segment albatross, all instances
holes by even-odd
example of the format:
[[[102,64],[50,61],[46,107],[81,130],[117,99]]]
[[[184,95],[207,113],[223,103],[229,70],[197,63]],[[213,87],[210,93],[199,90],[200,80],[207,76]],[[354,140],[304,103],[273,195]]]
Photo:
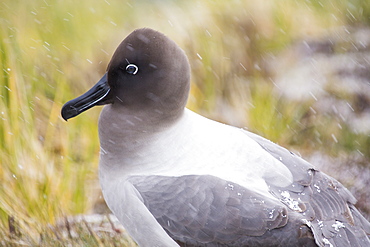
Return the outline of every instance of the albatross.
[[[340,182],[316,169],[313,165],[286,149],[262,137],[242,129],[217,122],[197,114],[186,108],[190,85],[190,66],[184,51],[173,41],[160,32],[147,28],[135,30],[125,38],[115,51],[103,77],[86,93],[66,103],[61,110],[62,119],[68,120],[96,105],[104,105],[99,120],[100,153],[99,178],[103,194],[108,206],[139,246],[147,247],[160,246],[363,246],[370,246],[370,224],[355,207],[356,199]]]

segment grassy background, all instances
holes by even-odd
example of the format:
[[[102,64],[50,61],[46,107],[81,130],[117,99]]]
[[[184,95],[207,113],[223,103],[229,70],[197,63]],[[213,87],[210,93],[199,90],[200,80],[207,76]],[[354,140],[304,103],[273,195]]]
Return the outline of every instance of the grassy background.
[[[322,126],[332,126],[337,123],[329,118],[322,118],[318,121],[310,121],[307,117],[312,102],[308,101],[297,103],[277,96],[269,75],[263,65],[265,61],[284,50],[297,40],[324,36],[332,29],[344,26],[370,26],[370,2],[361,0],[323,1],[264,0],[232,1],[215,0],[211,1],[173,1],[80,0],[35,0],[31,1],[3,0],[0,5],[0,218],[0,245],[6,246],[56,244],[62,246],[70,244],[67,240],[54,239],[49,226],[67,215],[85,214],[91,211],[99,195],[97,172],[99,146],[97,132],[97,119],[100,111],[98,107],[66,123],[60,118],[60,109],[64,103],[89,89],[103,74],[113,52],[122,39],[135,28],[150,27],[163,32],[178,43],[187,52],[192,68],[192,90],[188,106],[192,109],[220,121],[245,127],[283,145],[306,154],[318,149],[331,155],[348,154],[357,150],[363,154],[367,167],[370,159],[369,136],[355,133],[344,126],[336,135],[338,142],[334,142],[330,132]],[[89,240],[72,243],[76,245],[103,245],[86,230]],[[114,246],[126,243],[117,242]]]

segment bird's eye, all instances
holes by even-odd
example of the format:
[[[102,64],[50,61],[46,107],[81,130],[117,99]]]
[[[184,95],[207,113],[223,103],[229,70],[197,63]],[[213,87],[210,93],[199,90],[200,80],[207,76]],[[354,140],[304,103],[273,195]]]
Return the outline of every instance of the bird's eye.
[[[139,69],[137,68],[139,67],[134,64],[130,64],[126,66],[126,72],[132,75],[138,74],[137,73]]]

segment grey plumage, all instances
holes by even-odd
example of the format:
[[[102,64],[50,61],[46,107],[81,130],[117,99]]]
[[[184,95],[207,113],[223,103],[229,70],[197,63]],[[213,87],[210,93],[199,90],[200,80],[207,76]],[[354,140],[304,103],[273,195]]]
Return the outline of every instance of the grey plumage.
[[[358,211],[354,206],[356,200],[353,196],[343,185],[333,178],[315,169],[314,167],[304,160],[285,149],[261,137],[249,132],[245,132],[253,139],[272,155],[286,165],[292,173],[295,181],[289,187],[281,188],[270,186],[271,193],[282,201],[285,205],[290,204],[284,198],[283,193],[288,191],[291,199],[298,202],[304,220],[314,233],[317,245],[323,246],[332,244],[334,246],[370,246],[370,242],[367,234],[370,234],[370,224]]]

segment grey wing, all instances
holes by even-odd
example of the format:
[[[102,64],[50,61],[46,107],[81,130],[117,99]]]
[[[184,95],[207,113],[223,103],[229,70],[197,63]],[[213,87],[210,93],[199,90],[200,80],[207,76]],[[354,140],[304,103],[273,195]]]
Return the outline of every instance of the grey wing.
[[[290,209],[299,213],[304,217],[303,221],[310,227],[314,235],[317,245],[322,246],[370,246],[370,242],[369,238],[370,232],[370,224],[358,211],[355,207],[356,200],[350,192],[340,183],[336,180],[321,172],[314,169],[312,165],[285,149],[257,135],[245,131],[246,134],[253,139],[270,154],[280,161],[290,170],[293,175],[294,182],[288,187],[277,187],[271,184],[269,186],[272,194],[279,198],[281,202],[288,206]]]
[[[139,192],[145,205],[168,234],[182,246],[314,246],[315,243],[308,227],[303,223],[299,214],[295,212],[288,213],[288,208],[277,200],[266,198],[237,184],[213,176],[203,175],[190,175],[178,177],[154,176],[133,176],[129,180]]]

